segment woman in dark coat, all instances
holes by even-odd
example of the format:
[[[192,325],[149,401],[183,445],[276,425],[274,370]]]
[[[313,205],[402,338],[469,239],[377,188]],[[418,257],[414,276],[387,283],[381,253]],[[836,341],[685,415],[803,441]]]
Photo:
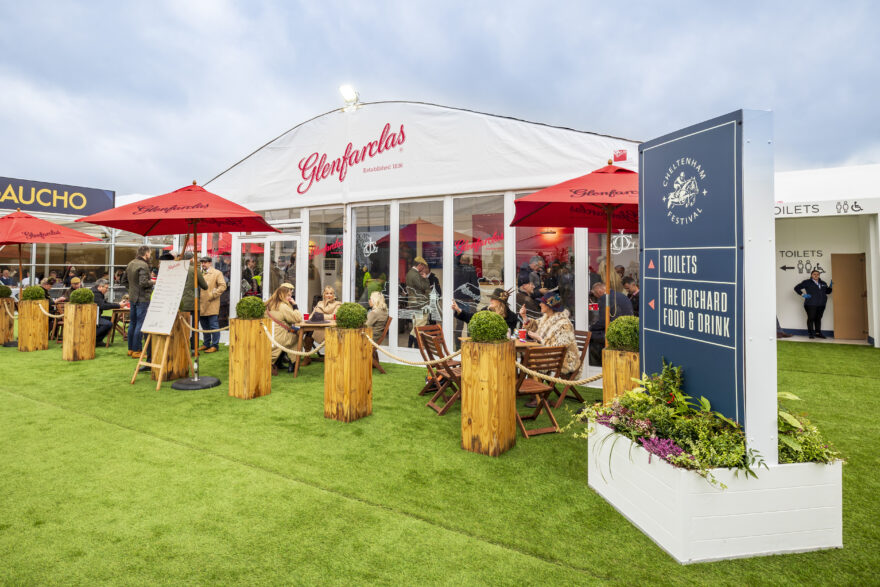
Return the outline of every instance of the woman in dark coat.
[[[518,320],[515,313],[508,308],[507,300],[511,292],[500,288],[496,288],[491,296],[487,307],[481,308],[484,310],[493,311],[503,317],[508,326],[511,333],[515,331]],[[457,319],[467,323],[473,316],[475,312],[469,312],[459,307],[457,303],[453,301],[452,308]]]
[[[824,313],[827,302],[827,296],[832,293],[833,279],[829,285],[820,279],[820,272],[813,270],[810,279],[805,280],[794,287],[794,291],[804,298],[804,307],[807,314],[807,326],[809,338],[826,338],[821,331],[821,320]]]

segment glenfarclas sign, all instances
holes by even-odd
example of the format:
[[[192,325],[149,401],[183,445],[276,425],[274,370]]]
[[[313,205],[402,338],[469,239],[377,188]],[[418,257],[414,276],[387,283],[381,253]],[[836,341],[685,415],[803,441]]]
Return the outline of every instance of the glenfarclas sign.
[[[360,164],[366,160],[403,144],[405,140],[404,125],[400,125],[399,132],[391,132],[390,123],[386,123],[378,140],[371,141],[359,148],[355,148],[353,143],[349,142],[343,155],[330,161],[326,153],[315,152],[300,160],[298,165],[303,181],[297,188],[298,194],[304,194],[311,188],[313,184],[334,175],[343,183],[350,167]]]

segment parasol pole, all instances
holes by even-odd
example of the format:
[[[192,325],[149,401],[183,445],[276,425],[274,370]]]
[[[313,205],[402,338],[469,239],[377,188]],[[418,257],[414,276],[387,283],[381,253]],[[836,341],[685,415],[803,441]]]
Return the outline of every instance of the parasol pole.
[[[605,276],[606,284],[605,331],[606,331],[605,342],[606,349],[608,345],[607,330],[609,326],[610,310],[610,298],[611,294],[610,283],[611,259],[611,243],[612,221],[612,208],[609,204],[605,206],[607,223],[606,244],[606,274]]]
[[[19,284],[19,303],[21,300],[23,287],[22,283],[24,278],[22,264],[22,244],[18,242],[19,264],[19,280],[18,278]]]
[[[198,270],[199,258],[197,254],[196,242],[197,238],[197,219],[191,221],[193,229],[193,254],[194,302],[194,328],[199,329],[199,321],[200,299],[198,281]],[[193,336],[194,358],[194,362],[193,381],[199,381],[199,336],[196,331]]]

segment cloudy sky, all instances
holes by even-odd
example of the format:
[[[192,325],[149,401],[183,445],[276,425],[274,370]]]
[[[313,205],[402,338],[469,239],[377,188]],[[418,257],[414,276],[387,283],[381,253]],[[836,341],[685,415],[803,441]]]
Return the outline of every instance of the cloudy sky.
[[[164,193],[194,180],[204,182],[267,141],[308,118],[341,106],[337,86],[350,81],[365,101],[398,100],[424,101],[641,140],[742,107],[773,109],[775,114],[778,171],[880,162],[880,118],[876,111],[880,86],[880,9],[875,2],[660,2],[514,1],[368,2],[317,0],[313,2],[190,0],[142,1],[0,1],[0,126],[0,176],[117,190],[117,194]]]

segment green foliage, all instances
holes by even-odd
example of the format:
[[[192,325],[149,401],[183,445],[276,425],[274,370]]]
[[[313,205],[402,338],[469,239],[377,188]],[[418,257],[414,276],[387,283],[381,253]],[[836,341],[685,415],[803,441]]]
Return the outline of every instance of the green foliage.
[[[508,326],[505,320],[498,314],[492,311],[483,310],[478,312],[473,316],[468,324],[468,331],[473,341],[478,342],[497,342],[507,340]]]
[[[365,308],[359,304],[351,302],[347,302],[340,305],[336,312],[336,323],[339,328],[355,329],[362,328],[366,322],[367,312]]]
[[[257,296],[246,296],[239,301],[236,306],[236,313],[238,318],[251,320],[262,318],[265,314],[265,305],[261,298]]]
[[[823,436],[816,426],[811,423],[803,414],[794,415],[785,407],[780,405],[778,409],[778,451],[780,463],[818,462],[827,463],[840,458],[840,454]],[[778,392],[778,399],[798,401],[800,398],[788,392]]]
[[[10,298],[12,294],[12,292],[11,288],[5,285],[0,285],[0,298]]]
[[[88,288],[80,287],[72,292],[69,301],[72,304],[90,304],[94,302],[94,292]]]
[[[41,300],[46,298],[45,291],[42,287],[38,285],[29,286],[24,289],[21,295],[21,300]]]
[[[639,339],[639,318],[634,316],[620,316],[612,321],[609,325],[606,331],[606,337],[608,341],[608,349],[636,352],[640,350]]]

